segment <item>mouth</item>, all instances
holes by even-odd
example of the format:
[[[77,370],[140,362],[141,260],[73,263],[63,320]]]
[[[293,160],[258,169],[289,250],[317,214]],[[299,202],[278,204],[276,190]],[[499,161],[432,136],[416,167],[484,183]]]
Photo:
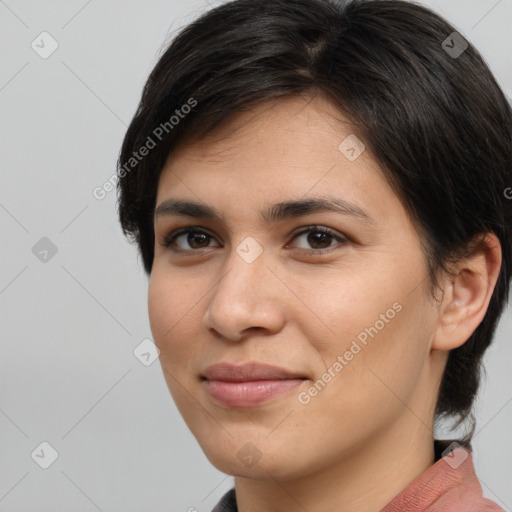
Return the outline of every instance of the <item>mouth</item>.
[[[301,374],[275,366],[253,363],[247,363],[240,365],[236,365],[225,363],[220,363],[207,368],[201,376],[202,381],[206,391],[215,402],[226,407],[253,407],[268,402],[281,396],[303,384],[307,377]]]

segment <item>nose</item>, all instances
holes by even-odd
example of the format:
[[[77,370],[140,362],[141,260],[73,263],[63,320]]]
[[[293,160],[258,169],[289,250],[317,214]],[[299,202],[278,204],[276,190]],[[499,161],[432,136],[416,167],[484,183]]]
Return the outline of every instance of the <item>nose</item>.
[[[266,334],[275,334],[282,329],[285,316],[283,309],[286,300],[283,296],[286,292],[286,288],[268,267],[264,252],[250,263],[243,258],[233,249],[221,278],[215,286],[203,317],[203,325],[207,330],[212,331],[224,338],[231,341],[239,341],[254,331],[261,331]]]

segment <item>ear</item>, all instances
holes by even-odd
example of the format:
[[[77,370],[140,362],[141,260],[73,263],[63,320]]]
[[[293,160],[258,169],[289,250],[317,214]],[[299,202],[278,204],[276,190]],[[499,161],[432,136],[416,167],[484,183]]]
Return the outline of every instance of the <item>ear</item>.
[[[497,281],[501,265],[502,257],[501,246],[499,240],[494,233],[487,233],[472,255],[456,264],[454,275],[446,278],[443,284],[443,294],[439,307],[439,324],[432,343],[432,349],[449,350],[456,348],[464,344],[476,329],[483,319],[485,315]]]

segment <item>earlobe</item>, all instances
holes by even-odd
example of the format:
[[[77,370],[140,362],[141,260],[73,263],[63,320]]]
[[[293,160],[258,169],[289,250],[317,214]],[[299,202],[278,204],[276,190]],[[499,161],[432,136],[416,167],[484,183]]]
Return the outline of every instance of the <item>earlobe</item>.
[[[460,261],[456,266],[454,274],[446,278],[441,301],[439,307],[439,324],[432,345],[432,349],[443,350],[451,350],[464,344],[482,321],[485,315],[497,281],[501,266],[502,257],[501,246],[498,239],[494,233],[487,233],[472,255]]]

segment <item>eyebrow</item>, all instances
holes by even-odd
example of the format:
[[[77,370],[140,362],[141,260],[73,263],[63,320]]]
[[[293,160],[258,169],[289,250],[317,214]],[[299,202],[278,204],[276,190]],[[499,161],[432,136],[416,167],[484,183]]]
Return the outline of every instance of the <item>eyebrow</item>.
[[[370,224],[375,224],[375,220],[359,206],[354,203],[335,197],[328,196],[281,202],[272,205],[260,213],[261,218],[268,223],[273,223],[318,212],[334,212],[350,216],[362,222]],[[160,203],[156,208],[154,212],[155,219],[161,217],[176,216],[185,216],[195,218],[205,218],[220,221],[221,216],[218,210],[214,207],[193,201],[176,199],[167,199]]]

